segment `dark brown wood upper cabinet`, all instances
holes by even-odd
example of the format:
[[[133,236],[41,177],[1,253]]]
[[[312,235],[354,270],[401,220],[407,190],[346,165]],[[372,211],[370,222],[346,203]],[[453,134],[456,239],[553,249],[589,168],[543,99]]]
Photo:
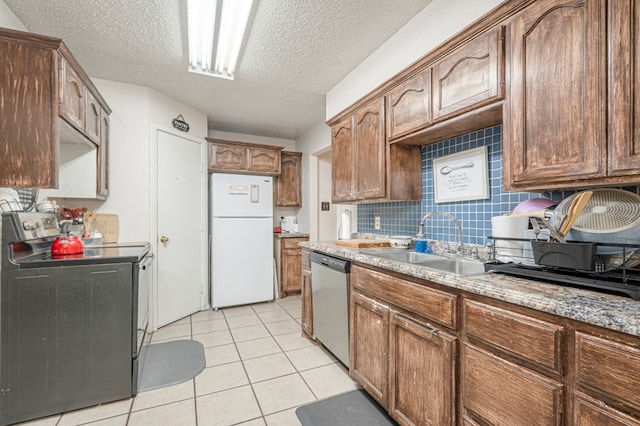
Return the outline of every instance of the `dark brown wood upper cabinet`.
[[[509,27],[510,41],[507,62],[509,67],[510,87],[504,119],[504,184],[506,189],[534,189],[570,186],[573,181],[604,177],[606,173],[606,17],[605,0],[564,1],[552,0],[537,0],[513,18]]]
[[[640,167],[640,120],[636,117],[640,117],[640,52],[637,47],[640,40],[640,0],[614,0],[609,2],[609,46],[611,71],[609,75],[609,122],[609,157],[608,170],[610,176],[627,176],[631,175],[637,178]]]
[[[368,103],[354,113],[332,125],[332,202],[370,202],[421,200],[421,166],[420,147],[392,145],[386,142],[385,131],[384,98],[378,98]]]
[[[263,175],[278,176],[281,172],[281,153],[282,147],[231,141],[217,140],[205,138],[209,143],[208,148],[208,168],[210,172],[224,172],[235,173],[248,172]]]
[[[386,144],[384,128],[384,98],[373,101],[356,112],[354,119],[354,168],[354,183],[355,199],[370,199],[381,198],[386,195]]]
[[[449,54],[433,66],[432,99],[432,109],[434,123],[504,98],[504,27],[497,28],[472,40]]]
[[[0,28],[0,85],[0,125],[3,130],[0,137],[0,187],[49,188],[65,187],[66,182],[60,182],[60,161],[69,161],[68,155],[60,155],[61,143],[67,142],[84,145],[91,149],[99,145],[104,146],[102,154],[96,154],[97,176],[86,176],[87,179],[100,180],[100,174],[105,174],[101,182],[106,182],[106,159],[98,160],[97,155],[107,155],[108,131],[102,130],[103,116],[108,119],[111,110],[87,75],[77,62],[61,39],[31,33]],[[102,198],[104,194],[96,186],[96,193],[81,195],[85,198]],[[60,195],[73,197],[77,195],[64,189]]]
[[[353,123],[354,117],[351,115],[337,123],[332,128],[332,202],[339,202],[352,201],[354,197],[353,178],[354,180],[354,144],[353,140],[354,136],[354,127]]]
[[[386,96],[388,113],[387,117],[388,140],[391,141],[396,138],[421,129],[425,127],[431,123],[431,69],[427,69],[418,73],[400,84],[389,91]]]
[[[90,140],[96,144],[101,144],[101,108],[95,97],[88,91],[86,91],[85,100],[86,98],[85,111],[85,134]]]
[[[85,112],[87,104],[86,95],[86,89],[78,74],[68,62],[63,60],[61,64],[61,80],[62,94],[60,115],[68,122],[80,131],[84,131],[85,121]]]
[[[275,206],[290,207],[302,207],[302,153],[296,152],[289,152],[283,151],[281,154],[281,174],[275,178],[274,189],[274,202]]]

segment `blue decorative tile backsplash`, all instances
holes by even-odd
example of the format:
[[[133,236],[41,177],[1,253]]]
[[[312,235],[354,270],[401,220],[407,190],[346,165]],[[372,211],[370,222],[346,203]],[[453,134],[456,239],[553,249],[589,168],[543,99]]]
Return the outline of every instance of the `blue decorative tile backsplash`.
[[[502,190],[503,179],[502,125],[492,127],[430,145],[422,147],[422,202],[404,202],[358,205],[358,232],[385,235],[408,235],[413,236],[417,233],[420,220],[425,213],[436,211],[450,213],[461,223],[463,231],[463,242],[467,244],[486,244],[487,238],[491,233],[491,217],[512,211],[517,204],[527,199],[540,197],[549,198],[559,202],[570,193],[556,192],[537,193],[507,192]],[[481,200],[435,203],[432,159],[468,150],[486,145],[488,153],[489,192],[490,198]],[[457,232],[452,220],[441,216],[434,216],[427,219],[425,230],[428,239],[447,241],[456,241]],[[374,230],[374,219],[378,215],[381,219],[381,230]]]

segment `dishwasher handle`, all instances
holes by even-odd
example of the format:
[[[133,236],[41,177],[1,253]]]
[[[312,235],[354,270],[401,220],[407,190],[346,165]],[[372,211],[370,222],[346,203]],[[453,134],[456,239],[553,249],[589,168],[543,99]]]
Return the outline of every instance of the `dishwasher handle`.
[[[314,252],[310,253],[310,259],[312,263],[315,263],[343,273],[350,273],[350,261]]]

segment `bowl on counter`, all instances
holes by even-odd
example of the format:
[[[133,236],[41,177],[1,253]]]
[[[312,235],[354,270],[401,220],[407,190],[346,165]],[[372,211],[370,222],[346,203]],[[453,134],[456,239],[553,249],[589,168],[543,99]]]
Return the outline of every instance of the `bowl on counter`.
[[[396,248],[409,248],[410,244],[411,244],[412,238],[411,236],[390,236],[389,238],[390,246]]]

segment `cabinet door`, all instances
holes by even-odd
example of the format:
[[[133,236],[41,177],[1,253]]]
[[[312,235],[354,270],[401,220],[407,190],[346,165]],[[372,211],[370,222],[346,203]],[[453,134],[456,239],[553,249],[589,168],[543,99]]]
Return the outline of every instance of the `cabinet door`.
[[[388,307],[365,296],[360,293],[352,291],[350,305],[350,375],[368,391],[385,409],[388,403],[388,358],[389,336],[389,321],[390,311]]]
[[[354,144],[353,121],[353,115],[332,126],[332,200],[334,203],[344,201],[352,201],[354,197],[353,189],[354,167],[354,156],[353,148]]]
[[[578,332],[575,336],[575,352],[576,356],[575,371],[576,384],[585,391],[598,392],[605,395],[610,401],[618,403],[622,406],[632,407],[640,412],[640,395],[638,391],[640,380],[640,349],[608,340]]]
[[[88,138],[96,144],[100,144],[101,118],[101,107],[94,96],[87,89],[86,93],[85,118],[85,133]]]
[[[97,176],[98,180],[97,185],[97,193],[99,196],[106,197],[109,195],[109,149],[110,127],[110,122],[108,114],[103,110],[101,110],[100,142],[98,148],[97,159],[98,163],[97,172]]]
[[[509,362],[490,353],[465,343],[463,347],[461,391],[462,415],[481,420],[477,423],[484,424],[508,426],[517,425],[531,425],[550,426],[563,424],[564,403],[564,390],[562,384],[518,365]]]
[[[247,169],[247,148],[213,143],[209,143],[209,170],[243,170]]]
[[[248,163],[248,170],[251,172],[271,174],[280,175],[281,167],[281,154],[279,149],[270,149],[264,148],[252,147],[247,151],[249,152]]]
[[[442,331],[413,321],[395,312],[391,317],[391,323],[389,381],[390,387],[389,412],[401,425],[456,425],[456,368],[457,338]]]
[[[433,66],[433,88],[432,92],[434,121],[438,121],[474,108],[504,98],[504,28],[500,27],[465,44]]]
[[[570,181],[605,176],[606,106],[602,104],[606,98],[605,26],[606,20],[605,0],[572,1],[541,0],[533,3],[513,19],[510,29],[510,94],[506,108],[504,152],[504,180],[506,189],[526,189],[570,186]]]
[[[603,403],[584,394],[577,392],[574,399],[573,424],[577,426],[640,426],[640,420],[633,418],[610,407]]]
[[[313,320],[312,297],[312,275],[310,269],[302,269],[302,328],[303,334],[313,339]]]
[[[61,109],[60,113],[62,117],[79,131],[84,132],[85,130],[86,88],[79,76],[69,63],[62,59],[61,86],[62,90]]]
[[[275,205],[284,207],[295,206],[302,207],[302,196],[301,192],[302,182],[302,176],[301,153],[286,152],[282,152],[281,161],[281,174],[275,178],[274,190],[275,200]]]
[[[302,249],[297,244],[302,241],[306,241],[306,238],[283,238],[281,241],[281,287],[280,292],[282,297],[292,293],[299,293],[302,286],[302,269],[301,265],[302,255]]]
[[[622,175],[632,175],[636,176],[640,167],[640,122],[637,118],[640,114],[640,52],[637,45],[640,40],[640,0],[617,0],[609,2],[609,13],[611,26],[609,30],[610,50],[610,62],[612,70],[609,76],[610,119],[609,142],[609,175],[617,176]]]
[[[390,90],[387,95],[388,115],[388,139],[392,140],[398,137],[419,130],[431,123],[431,118],[430,100],[431,92],[431,69],[426,69],[417,74]]]
[[[386,193],[386,145],[384,129],[384,98],[373,101],[356,112],[354,119],[354,137],[355,199],[372,199],[384,197]]]
[[[58,186],[58,170],[57,107],[59,95],[57,91],[57,54],[50,49],[40,48],[21,43],[15,43],[8,41],[0,41],[0,127],[0,142],[2,149],[0,156],[0,187],[53,188]]]

